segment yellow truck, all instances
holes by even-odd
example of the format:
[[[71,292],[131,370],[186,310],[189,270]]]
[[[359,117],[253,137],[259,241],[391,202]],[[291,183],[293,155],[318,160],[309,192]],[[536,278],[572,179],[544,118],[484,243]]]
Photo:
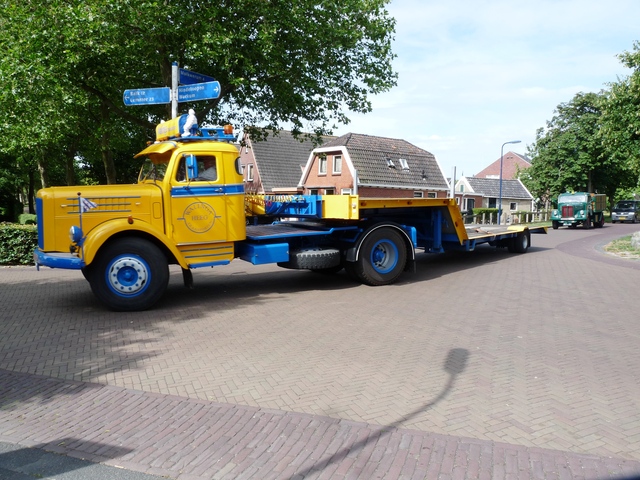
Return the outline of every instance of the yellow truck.
[[[547,233],[544,227],[531,228],[521,225],[491,227],[465,225],[455,200],[447,198],[433,199],[396,199],[362,198],[356,195],[249,195],[244,192],[242,166],[230,127],[193,129],[185,136],[180,127],[185,121],[185,114],[156,128],[157,141],[134,156],[143,161],[137,184],[130,185],[55,187],[41,189],[37,195],[38,246],[34,253],[36,266],[81,270],[96,297],[111,310],[132,311],[150,308],[161,298],[168,284],[170,263],[180,265],[186,287],[193,286],[192,269],[225,265],[238,258],[256,265],[274,263],[285,268],[337,272],[343,269],[357,281],[373,286],[394,283],[403,272],[414,270],[416,250],[437,254],[451,249],[470,251],[484,243],[522,254],[529,249],[531,233]]]

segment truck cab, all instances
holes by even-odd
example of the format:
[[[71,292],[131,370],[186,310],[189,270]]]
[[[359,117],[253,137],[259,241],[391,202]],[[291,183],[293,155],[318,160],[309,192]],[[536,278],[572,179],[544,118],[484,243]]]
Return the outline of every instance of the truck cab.
[[[230,127],[197,130],[197,135],[172,137],[186,119],[184,115],[157,127],[158,140],[134,156],[143,162],[137,184],[63,187],[53,187],[40,190],[37,195],[38,229],[39,244],[34,254],[36,265],[82,270],[96,295],[105,303],[116,309],[144,309],[157,300],[149,291],[162,292],[169,281],[168,264],[178,264],[183,270],[186,283],[190,282],[190,269],[227,264],[235,257],[235,243],[246,238],[246,226],[243,181],[238,149],[231,142],[234,138]]]
[[[553,209],[551,217],[553,229],[557,229],[561,226],[575,227],[581,225],[588,230],[592,225],[599,228],[604,225],[604,211],[606,207],[606,195],[583,192],[566,192],[558,196],[556,208]]]

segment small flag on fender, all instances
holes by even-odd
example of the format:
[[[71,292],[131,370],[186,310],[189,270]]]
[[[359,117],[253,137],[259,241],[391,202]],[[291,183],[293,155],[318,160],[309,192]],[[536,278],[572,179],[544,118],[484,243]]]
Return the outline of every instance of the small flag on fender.
[[[99,206],[94,202],[86,198],[80,197],[79,196],[80,208],[80,212],[83,213],[95,208]]]

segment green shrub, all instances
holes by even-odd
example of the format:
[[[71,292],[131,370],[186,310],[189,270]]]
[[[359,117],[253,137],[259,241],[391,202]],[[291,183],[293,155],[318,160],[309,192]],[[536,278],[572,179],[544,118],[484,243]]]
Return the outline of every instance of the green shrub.
[[[18,223],[22,225],[35,225],[37,222],[37,216],[34,214],[30,214],[24,213],[19,215],[18,219]]]
[[[37,230],[35,226],[4,223],[0,225],[0,265],[26,265],[33,264],[33,252],[38,243]]]

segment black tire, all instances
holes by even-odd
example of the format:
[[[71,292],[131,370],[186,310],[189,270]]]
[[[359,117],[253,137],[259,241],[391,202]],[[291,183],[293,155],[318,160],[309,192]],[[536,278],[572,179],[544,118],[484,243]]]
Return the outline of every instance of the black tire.
[[[556,230],[559,228],[559,222],[555,220],[553,220],[552,223],[552,227],[555,231]]]
[[[169,271],[167,259],[160,249],[148,240],[137,238],[123,238],[115,240],[103,248],[92,265],[90,276],[90,282],[92,290],[99,300],[109,308],[116,311],[141,311],[149,308],[159,300],[166,290],[169,279]]]
[[[279,267],[293,269],[326,270],[340,266],[341,262],[341,255],[338,249],[329,248],[325,249],[319,248],[314,248],[290,253],[288,262],[278,262]]]
[[[614,220],[612,220],[611,223],[614,224],[617,222]]]
[[[591,227],[591,219],[589,215],[587,215],[585,220],[583,223],[583,228],[586,229],[590,229]]]
[[[362,283],[373,286],[386,285],[395,282],[403,272],[407,262],[407,252],[402,236],[395,229],[383,227],[370,232],[361,244],[358,260],[352,265],[353,273]]]
[[[604,219],[604,215],[602,212],[598,217],[598,218],[595,224],[593,225],[597,228],[601,228],[603,227],[605,223]]]
[[[91,280],[91,266],[86,266],[81,269],[81,272],[86,280],[90,282]]]
[[[337,265],[332,267],[316,269],[310,269],[315,273],[317,273],[325,275],[332,275],[340,272],[344,267],[345,266],[341,263]]]
[[[512,238],[508,245],[508,251],[512,253],[526,253],[530,245],[530,231],[524,231],[517,234],[516,237]]]

